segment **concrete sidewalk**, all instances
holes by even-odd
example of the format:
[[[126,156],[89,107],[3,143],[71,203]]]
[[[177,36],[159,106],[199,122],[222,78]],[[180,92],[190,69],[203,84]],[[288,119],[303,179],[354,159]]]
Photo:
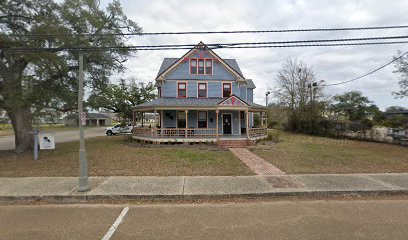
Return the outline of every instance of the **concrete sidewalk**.
[[[0,201],[35,201],[39,200],[71,202],[93,200],[110,200],[147,199],[158,200],[210,198],[244,197],[281,196],[314,196],[363,194],[361,195],[395,194],[408,193],[408,174],[390,173],[392,174],[324,174],[302,175],[270,176],[189,176],[157,177],[90,177],[91,190],[84,193],[76,192],[78,179],[74,177],[38,177],[16,178],[0,178]]]

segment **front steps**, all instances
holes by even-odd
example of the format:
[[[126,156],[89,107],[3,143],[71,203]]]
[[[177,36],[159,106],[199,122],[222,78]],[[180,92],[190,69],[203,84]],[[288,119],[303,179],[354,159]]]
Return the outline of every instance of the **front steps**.
[[[244,148],[248,146],[252,145],[252,141],[250,140],[219,140],[218,142],[218,146],[221,148]]]

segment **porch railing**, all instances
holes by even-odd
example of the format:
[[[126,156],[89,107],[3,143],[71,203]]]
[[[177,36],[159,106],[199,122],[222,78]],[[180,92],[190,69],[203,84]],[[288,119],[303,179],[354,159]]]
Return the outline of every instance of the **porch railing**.
[[[141,137],[149,137],[154,138],[152,137],[173,138],[185,138],[187,133],[187,137],[203,137],[201,138],[210,137],[216,137],[216,128],[207,128],[203,129],[199,128],[165,128],[163,129],[157,128],[139,127],[133,129],[133,135]],[[266,136],[267,134],[267,128],[249,128],[249,137],[253,137]]]
[[[145,127],[141,128],[134,128],[133,131],[133,135],[135,136],[146,137],[156,137],[179,138],[185,138],[187,132],[187,137],[215,137],[216,135],[216,129],[214,128],[202,128],[204,129],[196,128],[166,128],[162,129],[160,128],[154,129],[156,128],[148,128]]]
[[[252,137],[266,136],[267,134],[267,128],[250,128],[249,131],[249,136]]]

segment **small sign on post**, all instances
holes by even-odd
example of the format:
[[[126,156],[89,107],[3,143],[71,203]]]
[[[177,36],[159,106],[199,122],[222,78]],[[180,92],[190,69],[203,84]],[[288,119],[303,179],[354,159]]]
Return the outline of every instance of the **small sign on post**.
[[[82,112],[81,115],[81,124],[82,126],[86,126],[86,112]]]
[[[47,133],[40,133],[38,136],[39,141],[40,149],[55,149],[55,139],[53,134]]]

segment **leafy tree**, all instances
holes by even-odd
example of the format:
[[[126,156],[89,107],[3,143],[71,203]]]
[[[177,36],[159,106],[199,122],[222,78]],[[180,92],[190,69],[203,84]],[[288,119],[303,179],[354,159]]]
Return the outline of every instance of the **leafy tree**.
[[[136,83],[136,79],[131,79],[127,81],[125,79],[121,79],[119,84],[108,84],[105,88],[100,91],[96,91],[89,96],[88,100],[88,104],[91,108],[96,109],[102,108],[103,109],[112,111],[119,114],[119,116],[125,119],[132,119],[132,108],[137,105],[148,101],[152,100],[157,97],[154,84],[150,82],[146,84],[142,82]]]
[[[375,116],[380,114],[380,111],[376,105],[373,105],[371,101],[367,97],[363,96],[361,92],[357,91],[350,91],[333,97],[334,102],[331,106],[331,110],[339,114],[343,114],[351,121],[356,121],[366,119],[370,114]]]
[[[11,120],[15,134],[16,152],[22,152],[28,150],[32,145],[32,136],[28,133],[32,128],[33,112],[41,112],[45,109],[53,109],[57,111],[74,111],[77,105],[78,67],[78,52],[75,48],[86,47],[116,46],[117,48],[106,51],[94,51],[84,52],[85,83],[90,90],[101,89],[106,86],[110,75],[123,71],[125,68],[123,64],[130,55],[130,52],[120,47],[126,46],[126,38],[122,35],[116,35],[124,32],[137,33],[141,32],[141,28],[134,22],[125,16],[118,1],[113,1],[104,9],[100,8],[98,0],[88,0],[66,1],[57,3],[52,0],[38,0],[24,1],[2,0],[0,4],[0,107],[4,108]],[[10,48],[24,48],[28,49],[45,48],[69,48],[73,50],[37,51],[14,51]]]
[[[408,97],[408,56],[404,56],[400,58],[395,62],[395,66],[396,70],[393,72],[399,74],[401,78],[399,82],[400,88],[401,89],[397,92],[393,92],[394,95],[398,98]],[[400,55],[401,53],[399,50],[398,54]]]

